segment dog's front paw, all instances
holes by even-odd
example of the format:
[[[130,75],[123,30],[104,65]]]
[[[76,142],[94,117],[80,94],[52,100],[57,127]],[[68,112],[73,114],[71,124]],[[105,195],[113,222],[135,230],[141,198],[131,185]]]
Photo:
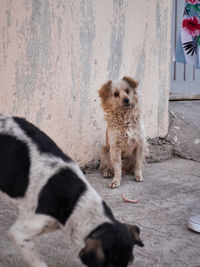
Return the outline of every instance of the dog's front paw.
[[[140,182],[143,181],[143,177],[140,175],[136,175],[134,178],[134,179],[136,182]]]
[[[120,180],[117,180],[113,179],[111,183],[109,185],[110,188],[116,188],[120,186]]]
[[[103,173],[103,177],[106,178],[110,178],[114,175],[109,171],[104,171]]]

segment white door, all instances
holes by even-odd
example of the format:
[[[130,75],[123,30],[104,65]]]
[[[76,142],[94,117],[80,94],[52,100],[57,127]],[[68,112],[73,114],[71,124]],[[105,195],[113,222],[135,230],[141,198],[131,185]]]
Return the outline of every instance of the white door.
[[[200,99],[200,69],[196,69],[191,65],[173,62],[172,65],[171,86],[170,91],[170,100],[196,99]],[[181,26],[183,15],[185,4],[185,0],[173,0],[173,10],[172,33],[173,33],[172,40],[172,48],[174,52],[177,42]]]

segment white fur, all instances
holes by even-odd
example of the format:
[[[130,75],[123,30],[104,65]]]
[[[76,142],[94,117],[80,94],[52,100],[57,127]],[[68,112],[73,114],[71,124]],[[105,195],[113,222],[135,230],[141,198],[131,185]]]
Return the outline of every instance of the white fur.
[[[60,158],[40,151],[38,149],[34,142],[24,132],[12,118],[12,116],[0,115],[0,129],[0,133],[5,133],[18,139],[26,143],[29,149],[31,155],[30,158],[31,163],[30,168],[29,185],[24,198],[18,199],[11,198],[3,192],[0,192],[0,197],[8,203],[14,205],[18,208],[19,214],[18,218],[14,225],[9,229],[9,234],[12,239],[19,248],[23,256],[31,267],[47,267],[47,265],[41,260],[35,248],[33,241],[34,237],[46,232],[53,231],[59,228],[68,233],[72,240],[73,241],[82,247],[84,244],[84,240],[89,234],[93,230],[99,225],[105,222],[109,222],[112,223],[108,217],[104,214],[101,197],[97,193],[91,186],[76,163],[72,162],[66,162]],[[75,208],[63,227],[57,220],[50,216],[35,214],[35,210],[38,203],[38,195],[41,189],[47,182],[50,177],[58,172],[62,168],[67,167],[77,174],[80,179],[85,183],[87,189],[80,198]],[[53,168],[51,163],[55,163]],[[1,121],[3,118],[4,122]]]

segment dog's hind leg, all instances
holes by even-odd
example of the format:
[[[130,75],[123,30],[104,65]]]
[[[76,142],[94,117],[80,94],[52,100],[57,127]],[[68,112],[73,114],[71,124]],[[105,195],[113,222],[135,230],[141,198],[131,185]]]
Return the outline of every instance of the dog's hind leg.
[[[142,173],[142,169],[144,162],[144,157],[143,148],[142,146],[138,146],[135,153],[135,160],[134,177],[135,181],[139,182],[142,181],[143,181]]]
[[[40,256],[36,250],[33,240],[35,237],[49,230],[49,226],[54,224],[54,219],[44,215],[35,215],[26,219],[25,216],[21,217],[18,218],[14,225],[10,227],[9,234],[10,238],[12,239],[20,251],[23,257],[29,265],[31,267],[47,267],[46,263],[43,262],[40,258]]]
[[[118,147],[113,146],[110,150],[110,155],[111,159],[114,169],[114,177],[112,181],[109,186],[111,188],[115,188],[120,186],[121,177],[122,173],[122,166],[121,153],[121,149]]]
[[[122,174],[133,173],[134,173],[135,161],[135,154],[133,153],[130,157],[122,158]]]
[[[105,178],[109,178],[113,176],[113,168],[111,163],[110,154],[109,148],[107,146],[103,146],[101,150],[101,159],[100,168],[99,168],[102,173],[103,173],[103,177]]]

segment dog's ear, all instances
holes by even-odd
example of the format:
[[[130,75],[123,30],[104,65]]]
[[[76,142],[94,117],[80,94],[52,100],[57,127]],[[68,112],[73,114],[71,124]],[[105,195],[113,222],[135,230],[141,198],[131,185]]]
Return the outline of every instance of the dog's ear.
[[[137,87],[139,84],[139,82],[130,77],[126,76],[124,76],[122,80],[126,81],[132,88],[137,88]]]
[[[89,267],[103,267],[104,261],[104,255],[102,247],[101,241],[95,239],[89,238],[87,238],[85,242],[85,247],[83,248],[79,254],[79,256],[82,262]]]
[[[102,86],[98,92],[99,92],[99,95],[104,103],[106,100],[107,99],[108,99],[110,92],[112,81],[110,80],[108,81]]]
[[[131,234],[133,241],[133,243],[139,245],[141,247],[145,246],[144,245],[141,239],[140,238],[139,233],[140,235],[140,230],[138,226],[135,225],[125,224],[126,225],[128,229]]]

